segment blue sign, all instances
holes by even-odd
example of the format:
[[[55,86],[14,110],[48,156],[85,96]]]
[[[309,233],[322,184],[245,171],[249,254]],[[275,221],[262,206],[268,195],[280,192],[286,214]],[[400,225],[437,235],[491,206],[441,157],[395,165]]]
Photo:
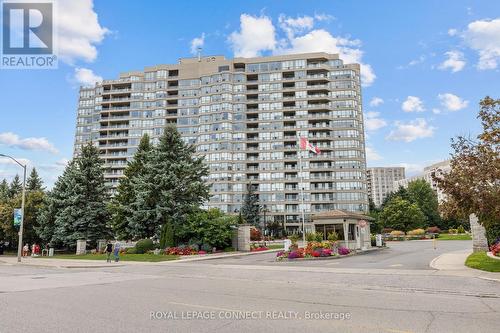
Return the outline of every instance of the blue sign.
[[[22,215],[22,210],[20,209],[14,209],[14,225],[15,227],[19,227],[21,225]]]

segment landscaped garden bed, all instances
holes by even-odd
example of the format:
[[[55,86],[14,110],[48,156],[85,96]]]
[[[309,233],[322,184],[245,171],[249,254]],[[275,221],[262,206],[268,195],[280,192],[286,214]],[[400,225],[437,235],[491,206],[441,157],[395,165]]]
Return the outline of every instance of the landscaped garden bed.
[[[335,241],[324,241],[320,242],[314,241],[308,241],[306,248],[299,248],[295,243],[291,246],[290,250],[286,251],[280,251],[277,253],[276,260],[279,261],[288,261],[309,259],[313,260],[331,258],[342,257],[354,254],[350,249],[341,246],[339,247]]]
[[[417,240],[435,239],[442,240],[471,240],[471,235],[468,233],[461,226],[456,229],[450,229],[445,231],[441,231],[438,227],[430,227],[426,230],[422,229],[417,229],[406,232],[395,230],[388,228],[383,231],[384,241],[394,241]]]
[[[125,261],[148,262],[157,262],[174,260],[179,259],[179,255],[164,255],[160,254],[156,255],[151,253],[139,254],[132,254],[120,253],[120,261]],[[106,261],[107,255],[102,253],[97,253],[93,254],[86,254],[82,255],[70,254],[65,254],[57,255],[50,257],[46,256],[42,257],[37,257],[35,258],[48,259],[67,259],[90,260],[99,260]],[[111,259],[114,260],[114,256],[111,256]]]

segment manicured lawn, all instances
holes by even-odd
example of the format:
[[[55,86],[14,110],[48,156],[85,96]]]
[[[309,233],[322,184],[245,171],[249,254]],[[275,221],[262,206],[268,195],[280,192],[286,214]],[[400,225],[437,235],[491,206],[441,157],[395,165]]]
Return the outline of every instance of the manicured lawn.
[[[488,257],[485,252],[475,252],[468,256],[466,260],[465,265],[471,268],[492,272],[500,272],[500,260],[496,260]]]
[[[284,248],[283,244],[271,244],[267,246],[269,249],[282,249]]]
[[[468,234],[440,234],[437,240],[470,240],[472,239],[470,235]]]
[[[121,254],[120,257],[120,261],[131,261],[154,262],[159,262],[164,261],[175,260],[180,257],[176,255],[165,255],[143,254]],[[38,257],[36,258],[51,259],[72,259],[95,260],[99,260],[106,261],[106,254],[89,254],[83,255],[67,254],[63,254],[50,257]],[[113,255],[110,259],[114,260]]]

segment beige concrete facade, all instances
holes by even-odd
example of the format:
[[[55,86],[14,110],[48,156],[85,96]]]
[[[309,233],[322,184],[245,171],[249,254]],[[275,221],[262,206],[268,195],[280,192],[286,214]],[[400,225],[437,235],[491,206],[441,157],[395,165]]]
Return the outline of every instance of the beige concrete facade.
[[[148,133],[156,144],[166,123],[175,123],[185,142],[195,145],[198,154],[204,155],[210,168],[211,199],[207,206],[219,208],[227,212],[237,212],[241,207],[249,183],[255,188],[261,202],[269,211],[266,222],[278,222],[290,229],[299,228],[303,208],[308,224],[312,213],[335,209],[362,212],[367,210],[366,168],[359,64],[344,64],[337,54],[309,53],[281,56],[227,59],[222,56],[179,59],[179,63],[147,67],[142,71],[125,72],[116,80],[106,80],[90,88],[82,88],[80,92],[75,143],[75,155],[79,152],[82,144],[91,140],[98,146],[106,165],[105,177],[111,187],[115,188],[123,174],[127,160],[132,157],[143,134]],[[321,149],[321,155],[303,152],[302,173],[299,169],[297,141],[300,136],[308,137],[309,141]],[[302,187],[305,193],[303,203],[299,193]]]
[[[437,182],[434,181],[432,177],[437,174],[445,174],[451,170],[450,160],[447,160],[430,165],[424,168],[424,172],[418,175],[411,177],[395,181],[394,186],[395,190],[401,186],[407,188],[410,182],[418,179],[422,179],[426,181],[432,188],[436,193],[438,198],[438,202],[442,202],[446,200],[446,196],[444,192],[438,187]]]
[[[405,167],[374,167],[367,169],[367,186],[369,199],[370,199],[374,202],[375,206],[380,207],[387,195],[394,191],[398,188],[394,188],[394,182],[405,178]]]

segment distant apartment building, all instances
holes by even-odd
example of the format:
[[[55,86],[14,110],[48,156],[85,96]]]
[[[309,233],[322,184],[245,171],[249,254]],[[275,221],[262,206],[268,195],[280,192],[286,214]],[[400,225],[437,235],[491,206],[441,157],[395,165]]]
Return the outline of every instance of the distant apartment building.
[[[147,133],[156,144],[167,123],[175,124],[186,143],[195,145],[197,154],[204,155],[210,171],[211,198],[207,205],[228,212],[238,212],[241,208],[249,183],[257,192],[261,205],[267,206],[267,222],[277,221],[291,231],[301,225],[301,212],[305,210],[305,221],[309,222],[313,213],[337,209],[353,212],[366,212],[368,205],[366,174],[365,147],[359,64],[345,64],[336,54],[311,53],[268,57],[227,59],[222,56],[183,58],[178,63],[148,67],[141,71],[123,72],[117,80],[106,80],[90,88],[80,88],[74,154],[78,154],[83,144],[92,141],[99,149],[106,168],[105,179],[112,189],[116,189],[128,160],[134,155],[141,137]],[[304,151],[300,171],[297,142],[299,137],[305,137],[322,151],[319,155]],[[299,195],[304,190],[304,199]]]
[[[375,206],[379,207],[390,192],[397,190],[394,186],[395,181],[401,180],[405,178],[405,167],[374,167],[367,169],[367,185],[368,195],[370,199],[374,202]]]
[[[449,160],[444,160],[446,161],[439,162],[431,165],[424,168],[424,173],[408,178],[398,180],[394,182],[394,188],[396,189],[401,186],[407,188],[410,182],[418,179],[422,179],[429,183],[433,189],[437,194],[438,202],[442,203],[445,199],[445,195],[442,190],[438,187],[436,182],[432,178],[432,176],[438,173],[448,173],[451,169]]]

